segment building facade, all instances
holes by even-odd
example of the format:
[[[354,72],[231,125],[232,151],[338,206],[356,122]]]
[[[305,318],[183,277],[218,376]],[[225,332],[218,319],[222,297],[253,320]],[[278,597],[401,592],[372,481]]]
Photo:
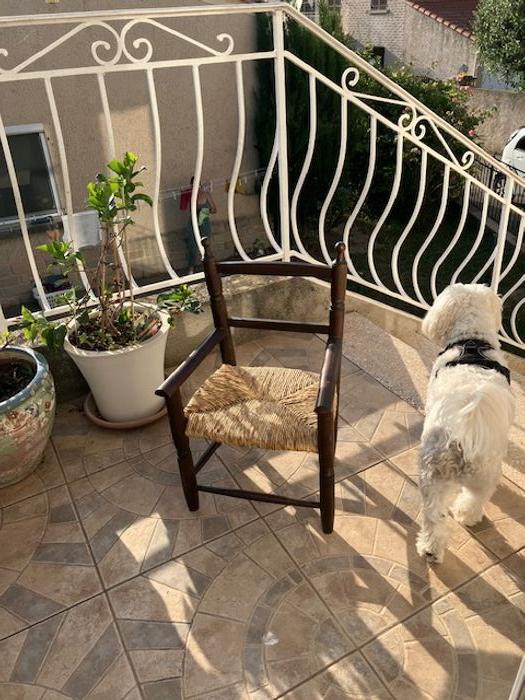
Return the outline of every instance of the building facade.
[[[410,0],[341,0],[341,15],[344,29],[357,43],[359,47],[372,47],[378,56],[384,56],[384,64],[402,63],[411,64],[417,72],[439,79],[445,79],[463,72],[475,76],[479,69],[476,49],[469,24],[475,4],[472,0],[458,1],[444,0],[440,3],[430,2],[417,3]],[[452,9],[461,4],[460,16],[453,16]],[[437,12],[448,10],[446,14],[454,19],[447,19]]]

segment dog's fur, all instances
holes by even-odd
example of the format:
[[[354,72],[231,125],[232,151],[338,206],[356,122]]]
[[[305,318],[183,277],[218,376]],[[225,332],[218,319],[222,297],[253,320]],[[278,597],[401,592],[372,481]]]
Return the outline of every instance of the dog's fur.
[[[449,510],[456,520],[467,527],[482,520],[484,504],[491,498],[499,480],[502,460],[507,450],[508,434],[514,415],[514,398],[505,376],[496,370],[489,370],[473,365],[446,367],[446,363],[458,357],[461,349],[452,348],[438,357],[433,367],[427,394],[426,414],[419,460],[419,479],[423,505],[423,524],[417,540],[417,552],[431,562],[442,562],[447,542],[447,514]],[[478,338],[490,343],[495,349],[485,353],[488,358],[507,367],[498,338],[502,315],[501,301],[490,288],[479,284],[453,284],[440,294],[423,321],[422,331],[431,340],[442,348],[460,339]]]

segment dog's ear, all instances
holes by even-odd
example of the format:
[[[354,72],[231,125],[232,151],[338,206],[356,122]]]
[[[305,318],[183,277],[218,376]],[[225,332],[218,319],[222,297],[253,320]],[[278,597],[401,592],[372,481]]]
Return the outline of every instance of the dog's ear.
[[[503,306],[501,298],[494,292],[490,289],[489,301],[490,311],[493,315],[496,326],[496,330],[500,329],[502,322],[502,312]]]
[[[422,333],[433,342],[440,345],[446,337],[451,325],[454,321],[457,315],[450,290],[449,288],[440,294],[424,318],[422,324]]]

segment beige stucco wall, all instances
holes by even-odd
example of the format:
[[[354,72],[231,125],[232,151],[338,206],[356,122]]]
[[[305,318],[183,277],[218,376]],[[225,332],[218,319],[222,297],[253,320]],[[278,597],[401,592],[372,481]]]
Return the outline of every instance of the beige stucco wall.
[[[416,71],[438,79],[445,79],[456,75],[463,70],[470,74],[475,74],[477,66],[476,49],[473,41],[450,28],[423,14],[405,3],[407,7],[404,31],[404,60],[412,65]]]
[[[484,110],[497,108],[493,114],[478,130],[484,148],[492,154],[501,155],[503,149],[512,132],[525,124],[525,93],[506,90],[495,90],[473,89],[471,99],[471,104],[474,109]]]
[[[152,113],[146,71],[139,71],[107,75],[106,80],[116,145],[116,154],[110,152],[106,125],[96,76],[54,77],[52,83],[62,125],[75,211],[85,210],[85,186],[110,158],[127,150],[134,150],[148,169],[143,178],[147,192],[154,193],[155,145]],[[191,67],[157,69],[154,73],[161,132],[161,169],[159,221],[165,245],[173,267],[180,270],[185,266],[184,230],[190,214],[179,210],[179,203],[166,193],[187,184],[194,170],[197,144],[196,112]],[[205,143],[203,178],[215,182],[213,195],[219,208],[212,225],[219,254],[225,256],[233,251],[227,223],[227,199],[224,183],[232,171],[238,134],[237,97],[233,63],[201,67]],[[43,79],[0,84],[0,103],[5,126],[43,123],[59,191],[61,207],[65,207],[64,183],[57,144]],[[217,50],[226,48],[215,38],[222,32],[234,36],[236,53],[253,51],[255,47],[255,19],[251,16],[205,16],[162,20],[170,27]],[[9,308],[18,298],[28,302],[32,285],[20,235],[0,235],[0,301]],[[173,5],[167,0],[157,0],[153,3],[130,0],[63,0],[57,5],[49,5],[42,0],[1,0],[1,15],[40,13],[91,10]],[[153,211],[145,206],[136,218],[137,224],[130,237],[134,273],[138,279],[162,275],[163,267],[154,233]],[[2,66],[10,67],[27,58],[67,31],[66,25],[54,25],[48,28],[22,27],[0,30],[0,46],[9,49],[9,58],[0,57]],[[95,65],[90,51],[92,41],[113,39],[102,27],[84,31],[33,65],[35,69]],[[130,32],[127,44],[132,52],[132,40],[144,37],[152,42],[155,61],[207,55],[202,50],[177,37],[147,25],[139,25]],[[250,195],[236,195],[235,209],[241,238],[248,247],[263,233],[252,181]],[[256,81],[254,67],[248,63],[244,68],[247,131],[241,172],[254,170],[258,165],[252,126]],[[46,261],[39,254],[37,258],[41,275],[46,273]],[[42,236],[35,234],[33,240],[40,244]]]

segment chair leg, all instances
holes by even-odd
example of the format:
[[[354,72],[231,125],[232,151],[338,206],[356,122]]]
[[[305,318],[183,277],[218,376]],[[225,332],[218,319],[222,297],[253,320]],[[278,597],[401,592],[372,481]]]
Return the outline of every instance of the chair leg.
[[[334,461],[333,455],[324,457],[320,457],[320,504],[322,528],[324,533],[329,534],[333,531],[335,508],[335,496]]]
[[[181,481],[186,502],[190,511],[195,511],[199,509],[199,495],[193,459],[188,438],[186,434],[186,418],[184,414],[180,391],[176,391],[167,401],[167,406],[171,432],[177,453]]]
[[[320,504],[322,528],[324,533],[329,534],[333,531],[334,518],[335,514],[335,482],[334,473],[335,451],[335,436],[336,432],[334,428],[332,415],[326,415],[319,419],[318,445],[319,451],[320,483]]]

